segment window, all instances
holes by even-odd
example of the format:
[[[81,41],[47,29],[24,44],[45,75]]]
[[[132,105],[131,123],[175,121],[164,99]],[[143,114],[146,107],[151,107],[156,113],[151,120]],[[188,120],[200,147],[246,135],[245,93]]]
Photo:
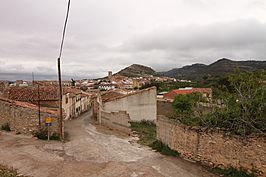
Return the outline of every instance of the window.
[[[68,99],[67,97],[65,102],[66,102],[67,105],[68,101]]]

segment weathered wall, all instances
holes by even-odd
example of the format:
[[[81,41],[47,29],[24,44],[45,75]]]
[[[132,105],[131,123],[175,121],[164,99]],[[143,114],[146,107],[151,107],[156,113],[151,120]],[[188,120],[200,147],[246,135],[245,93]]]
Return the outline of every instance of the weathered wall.
[[[168,117],[172,117],[174,114],[174,110],[172,104],[172,102],[165,100],[161,100],[163,99],[159,100],[158,98],[157,103],[157,115],[164,115]]]
[[[136,94],[129,95],[125,97],[104,103],[103,104],[103,110],[110,112],[121,111],[126,111],[129,115],[131,120],[133,121],[137,121],[146,120],[155,121],[156,119],[157,106],[156,97],[156,88],[152,88]]]
[[[169,119],[164,116],[158,116],[157,123],[157,138],[161,141],[166,144],[172,149],[176,150],[181,153],[183,157],[195,160],[207,165],[212,166],[218,166],[229,167],[231,166],[237,168],[243,167],[244,169],[251,170],[254,168],[261,171],[262,176],[266,174],[266,137],[250,137],[246,139],[242,139],[237,136],[227,135],[223,132],[218,130],[214,130],[206,132],[201,131],[200,129],[192,128],[179,124]]]
[[[26,134],[31,134],[38,130],[39,121],[38,114],[38,109],[32,109],[27,107],[23,107],[13,104],[16,102],[9,102],[0,100],[0,126],[8,122],[10,126],[12,131],[14,131]],[[50,117],[54,119],[52,124],[51,131],[56,132],[57,132],[57,115],[42,111],[41,114],[41,125],[44,126],[44,122],[46,117]]]
[[[130,125],[129,120],[130,122],[129,114],[128,114],[124,111],[115,112],[111,112],[101,111],[101,124],[110,128],[118,130],[128,134],[130,133]]]

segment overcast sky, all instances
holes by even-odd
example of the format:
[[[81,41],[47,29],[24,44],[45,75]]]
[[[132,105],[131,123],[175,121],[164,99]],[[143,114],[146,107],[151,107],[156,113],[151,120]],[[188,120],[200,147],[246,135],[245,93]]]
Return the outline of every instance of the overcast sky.
[[[220,58],[226,57],[236,60],[244,60],[251,59],[266,60],[266,0],[261,0],[72,0],[71,9],[62,59],[63,75],[79,76],[90,78],[106,75],[108,70],[115,72],[131,64],[135,63],[150,66],[159,71],[167,70],[193,63],[202,63],[209,64]],[[56,62],[66,10],[67,0],[0,0],[0,73],[32,73],[50,75],[56,74]],[[7,76],[2,75],[2,79]]]

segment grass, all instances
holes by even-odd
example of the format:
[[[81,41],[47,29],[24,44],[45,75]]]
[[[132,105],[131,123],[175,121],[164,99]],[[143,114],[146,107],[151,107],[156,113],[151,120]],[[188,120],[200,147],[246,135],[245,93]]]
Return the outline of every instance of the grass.
[[[153,147],[151,148],[161,153],[162,154],[170,156],[179,157],[180,155],[180,153],[176,151],[169,148],[168,146],[157,140],[151,144],[150,147]]]
[[[6,123],[1,126],[1,130],[8,131],[8,132],[12,130],[11,129],[9,123]]]
[[[131,122],[131,129],[136,132],[139,136],[139,138],[140,138],[138,142],[139,144],[149,146],[156,141],[156,125],[154,123],[147,121],[144,121],[140,122]]]
[[[7,166],[0,165],[0,177],[19,177],[17,176],[22,177],[27,177],[25,176],[19,175],[16,170],[9,168],[5,167]]]
[[[239,170],[232,167],[231,167],[227,169],[223,169],[216,167],[217,168],[213,168],[211,171],[217,174],[227,177],[255,177],[255,175],[253,174],[248,174],[245,170],[241,169]]]
[[[138,143],[142,145],[148,146],[160,153],[165,155],[174,156],[176,157],[180,155],[180,153],[176,151],[171,149],[166,145],[156,139],[156,125],[152,122],[146,121],[142,121],[140,122],[131,122],[131,129],[137,133],[139,137]]]

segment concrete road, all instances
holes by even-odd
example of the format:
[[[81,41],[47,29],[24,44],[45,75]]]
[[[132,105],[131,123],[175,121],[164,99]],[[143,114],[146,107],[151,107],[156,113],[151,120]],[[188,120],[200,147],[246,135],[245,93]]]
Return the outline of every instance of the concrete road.
[[[135,143],[130,143],[132,139],[131,137],[124,138],[118,137],[114,135],[106,134],[99,132],[93,125],[89,123],[89,112],[74,120],[66,122],[66,130],[70,135],[70,141],[64,144],[56,141],[41,141],[31,137],[9,133],[0,132],[0,164],[6,165],[18,169],[19,173],[32,176],[41,177],[84,177],[88,176],[93,177],[178,177],[205,177],[214,176],[203,168],[197,165],[178,158],[167,157],[153,151],[146,147],[143,147]]]

